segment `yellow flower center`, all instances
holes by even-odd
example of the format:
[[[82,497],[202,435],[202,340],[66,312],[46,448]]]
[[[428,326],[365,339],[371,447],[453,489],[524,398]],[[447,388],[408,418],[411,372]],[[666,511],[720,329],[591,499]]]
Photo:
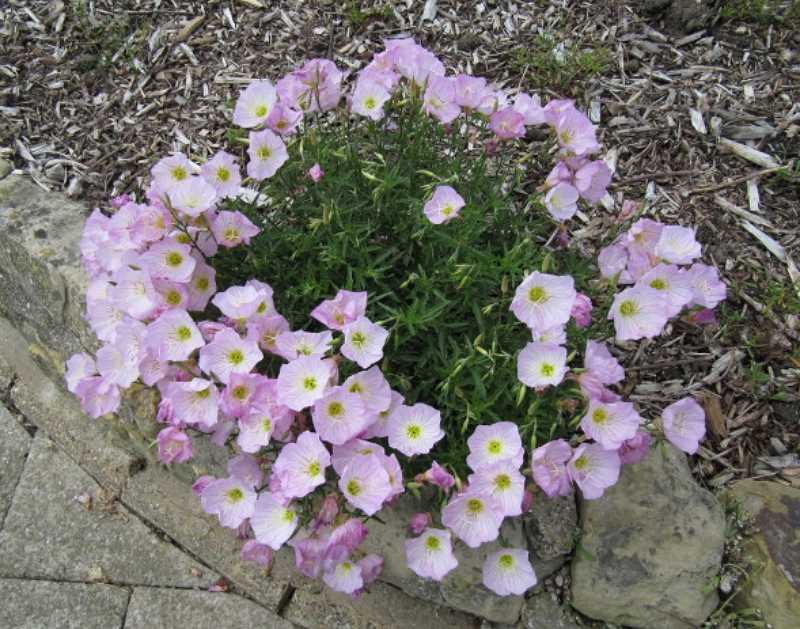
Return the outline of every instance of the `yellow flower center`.
[[[173,179],[177,181],[181,181],[187,178],[188,174],[185,168],[181,166],[175,166],[172,170],[171,174],[172,174]]]
[[[237,366],[244,361],[244,355],[242,351],[238,349],[235,349],[228,353],[228,360],[232,365]]]
[[[363,348],[367,341],[366,335],[359,331],[354,333],[351,339],[352,343],[358,348]]]
[[[188,341],[192,336],[191,330],[186,326],[181,326],[176,329],[176,336],[179,341]]]
[[[555,369],[554,365],[547,363],[543,363],[541,366],[541,374],[546,377],[551,377],[555,374]]]
[[[589,462],[587,457],[584,454],[575,461],[574,465],[575,469],[579,470],[583,470],[587,467]]]
[[[240,233],[238,229],[234,227],[230,227],[225,229],[223,234],[226,241],[236,241],[240,239]]]
[[[592,416],[592,421],[598,425],[602,425],[606,423],[609,417],[607,411],[603,408],[598,408],[593,411]]]
[[[309,464],[307,471],[307,475],[314,477],[318,476],[321,472],[321,467],[319,461],[314,461]]]
[[[226,167],[222,166],[217,169],[217,179],[222,182],[226,182],[230,179],[231,175],[230,171]]]
[[[425,544],[427,551],[439,551],[441,548],[441,543],[439,539],[432,535],[426,538]]]
[[[365,109],[371,110],[375,108],[377,106],[377,102],[375,98],[371,96],[365,99],[364,104]]]
[[[232,392],[233,397],[238,400],[245,400],[248,396],[248,389],[243,385],[239,385],[234,388]]]
[[[198,290],[204,292],[210,287],[210,282],[208,277],[203,276],[196,278],[195,285]]]
[[[337,401],[333,401],[335,402],[330,403],[328,407],[328,415],[331,417],[337,417],[343,414],[344,408],[342,404]]]
[[[272,152],[269,148],[270,147],[262,146],[256,150],[256,155],[259,160],[267,160],[271,156]]]
[[[494,483],[497,489],[502,490],[507,490],[511,485],[511,481],[510,477],[506,474],[500,474],[495,478]]]
[[[265,104],[261,104],[256,107],[254,112],[256,117],[260,118],[265,117],[268,113],[269,109],[268,108]]]
[[[445,205],[441,210],[442,215],[446,217],[450,216],[454,211],[454,208],[450,205]]]
[[[312,377],[307,377],[303,380],[302,385],[305,390],[310,392],[315,390],[317,387],[317,382],[316,378]]]
[[[627,317],[636,314],[637,310],[637,306],[635,302],[631,300],[623,301],[619,308],[620,314]]]
[[[180,253],[176,251],[173,251],[168,253],[165,260],[167,265],[173,267],[177,267],[181,265],[184,259]]]
[[[290,523],[294,521],[295,516],[295,512],[291,510],[287,509],[286,508],[283,512],[283,516],[282,518],[285,522]]]
[[[650,284],[651,287],[657,290],[664,290],[667,288],[667,284],[665,280],[661,278],[655,278]]]
[[[409,439],[414,440],[419,439],[422,433],[422,427],[416,424],[412,424],[406,427],[406,434]]]
[[[256,311],[257,314],[263,314],[267,309],[267,305],[265,302],[261,302],[258,307]]]
[[[176,235],[176,241],[180,243],[181,244],[191,244],[192,241],[190,236],[187,234],[183,233]]]
[[[359,482],[355,479],[351,479],[346,486],[347,493],[353,496],[358,496],[361,492],[361,486]]]
[[[348,390],[352,393],[359,393],[357,394],[363,393],[364,390],[360,383],[356,382],[353,382]]]
[[[547,297],[547,293],[543,287],[537,286],[533,286],[529,291],[528,296],[530,301],[534,303],[542,303],[546,301]]]
[[[509,554],[505,554],[500,556],[498,563],[501,568],[508,569],[512,568],[514,563],[513,557]]]
[[[180,293],[176,290],[171,290],[167,292],[166,301],[169,305],[176,306],[181,303],[181,297]]]
[[[211,395],[211,391],[209,386],[208,388],[203,389],[195,392],[194,394],[195,398],[199,399],[201,400],[206,399]]]
[[[483,512],[484,508],[484,505],[482,501],[476,498],[472,498],[467,501],[467,509],[468,515],[472,516],[476,516]]]
[[[244,494],[242,490],[238,488],[231,488],[226,494],[230,502],[235,503],[239,502],[244,498]]]
[[[490,454],[497,455],[501,453],[502,449],[502,441],[495,439],[488,441],[487,450]]]

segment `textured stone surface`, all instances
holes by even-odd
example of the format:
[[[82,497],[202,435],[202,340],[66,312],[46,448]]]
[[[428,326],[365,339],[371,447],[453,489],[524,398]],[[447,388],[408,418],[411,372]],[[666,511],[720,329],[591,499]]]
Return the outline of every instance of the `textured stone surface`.
[[[558,570],[567,560],[574,547],[578,531],[578,518],[576,500],[574,494],[562,497],[549,498],[542,492],[537,492],[530,511],[524,518],[524,527],[536,574],[540,581]]]
[[[21,476],[31,439],[27,432],[2,404],[0,404],[0,527],[1,529],[11,503],[12,497],[20,476]]]
[[[97,584],[61,583],[45,581],[28,581],[13,579],[0,579],[0,626],[4,629],[121,629],[129,594],[126,588]]]
[[[729,492],[753,518],[758,531],[744,542],[745,557],[750,563],[749,575],[751,579],[744,584],[736,599],[737,606],[743,608],[757,608],[761,610],[765,621],[776,629],[795,629],[800,623],[800,489],[769,481],[744,480],[736,483]]]
[[[132,513],[103,494],[99,485],[39,432],[34,440],[0,538],[0,576],[27,577],[75,581],[108,581],[116,584],[153,585],[206,588],[218,577],[172,545],[156,535]],[[88,494],[92,499],[91,509],[85,508],[75,497]]]
[[[185,628],[189,629],[246,629],[250,628],[269,629],[292,629],[292,624],[251,601],[235,594],[215,593],[169,589],[145,588],[135,588],[131,597],[123,629]]]
[[[687,32],[691,32],[702,28],[713,20],[721,3],[720,0],[640,0],[639,4],[646,13],[658,13],[663,15],[667,25],[673,29]]]
[[[527,599],[523,608],[518,629],[580,629],[578,625],[571,619],[569,612],[559,605],[550,593],[542,592]]]
[[[0,179],[4,178],[13,170],[13,165],[9,161],[4,159],[0,159]]]
[[[586,552],[576,554],[572,564],[572,604],[579,611],[590,617],[616,624],[661,629],[680,629],[699,626],[716,606],[719,601],[713,581],[719,570],[724,542],[725,521],[722,507],[711,493],[699,487],[691,477],[685,455],[669,445],[653,449],[643,462],[624,467],[619,482],[600,499],[582,502],[580,506],[582,531],[581,546]]]

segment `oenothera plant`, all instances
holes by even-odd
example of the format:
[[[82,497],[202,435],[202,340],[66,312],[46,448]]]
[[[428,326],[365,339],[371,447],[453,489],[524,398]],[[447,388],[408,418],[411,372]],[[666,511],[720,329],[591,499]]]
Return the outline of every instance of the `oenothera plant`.
[[[358,551],[366,533],[364,522],[407,491],[430,485],[442,506],[412,516],[406,548],[408,567],[421,577],[440,580],[457,565],[458,543],[474,548],[496,539],[504,518],[522,516],[538,491],[549,496],[568,495],[576,484],[586,499],[597,498],[618,479],[621,465],[642,459],[655,433],[691,454],[704,434],[704,411],[689,397],[666,408],[658,421],[646,421],[615,390],[625,372],[603,341],[613,330],[605,317],[592,317],[589,263],[569,247],[566,220],[603,199],[612,173],[600,158],[595,128],[570,100],[540,101],[524,92],[511,96],[470,75],[447,76],[440,60],[410,39],[395,40],[349,83],[330,60],[314,60],[276,82],[255,81],[242,92],[235,107],[229,147],[199,165],[179,152],[156,162],[142,203],[127,195],[114,198],[110,214],[96,210],[87,221],[81,247],[88,274],[87,319],[103,345],[96,355],[76,354],[67,363],[67,383],[90,416],[115,412],[123,390],[139,381],[160,391],[158,453],[166,465],[192,458],[192,435],[201,432],[232,453],[226,478],[199,477],[194,486],[204,509],[244,537],[243,557],[266,565],[285,543],[294,549],[298,570],[346,593],[358,594],[381,572],[382,558]],[[654,337],[685,308],[700,322],[726,293],[714,268],[694,262],[701,254],[692,229],[640,218],[600,253],[597,299],[610,301],[616,284],[633,284],[615,296],[607,314],[620,341]],[[537,582],[526,549],[503,548],[486,559],[484,584],[498,595],[521,594]],[[540,125],[551,131],[545,141],[525,141],[527,128]]]

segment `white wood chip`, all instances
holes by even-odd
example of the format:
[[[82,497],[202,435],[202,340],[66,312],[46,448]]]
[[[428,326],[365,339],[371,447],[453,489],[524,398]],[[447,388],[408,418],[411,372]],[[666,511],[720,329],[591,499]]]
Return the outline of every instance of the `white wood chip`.
[[[721,138],[719,142],[721,146],[726,148],[741,158],[765,168],[776,168],[780,167],[780,163],[772,156],[753,148],[735,141],[725,138]]]
[[[691,120],[692,125],[697,132],[704,135],[707,134],[707,129],[702,113],[698,110],[693,108],[689,108]]]
[[[760,196],[758,187],[757,178],[746,181],[748,201],[748,205],[751,212],[758,213],[762,213],[760,206]]]
[[[737,206],[726,199],[716,194],[714,198],[716,204],[725,210],[747,220],[771,228],[773,226],[768,220],[757,214],[755,214]]]
[[[438,0],[426,0],[421,17],[421,21],[433,21],[436,17]]]

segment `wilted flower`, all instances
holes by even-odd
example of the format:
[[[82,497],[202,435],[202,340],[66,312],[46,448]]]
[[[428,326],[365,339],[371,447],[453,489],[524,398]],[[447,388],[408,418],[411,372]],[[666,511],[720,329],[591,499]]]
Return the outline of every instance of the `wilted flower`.
[[[315,163],[307,172],[309,178],[315,183],[319,183],[325,174],[319,163]]]
[[[582,293],[577,293],[570,313],[576,324],[580,328],[587,327],[591,322],[591,314],[593,307],[592,303],[589,297]]]
[[[718,270],[714,267],[699,263],[694,263],[687,271],[687,278],[692,291],[692,297],[690,305],[698,305],[707,308],[713,308],[726,298],[726,285],[720,280]]]
[[[344,290],[339,290],[335,298],[321,302],[311,313],[312,317],[331,329],[342,330],[346,324],[352,323],[365,314],[368,296],[366,292],[356,292]]]
[[[163,463],[170,464],[174,462],[181,463],[185,462],[191,459],[193,455],[191,438],[184,432],[173,426],[170,426],[161,430],[157,435],[158,451],[159,460]]]
[[[645,458],[649,451],[651,440],[650,433],[640,429],[634,436],[623,443],[618,450],[619,457],[623,464],[634,464],[639,462]]]

